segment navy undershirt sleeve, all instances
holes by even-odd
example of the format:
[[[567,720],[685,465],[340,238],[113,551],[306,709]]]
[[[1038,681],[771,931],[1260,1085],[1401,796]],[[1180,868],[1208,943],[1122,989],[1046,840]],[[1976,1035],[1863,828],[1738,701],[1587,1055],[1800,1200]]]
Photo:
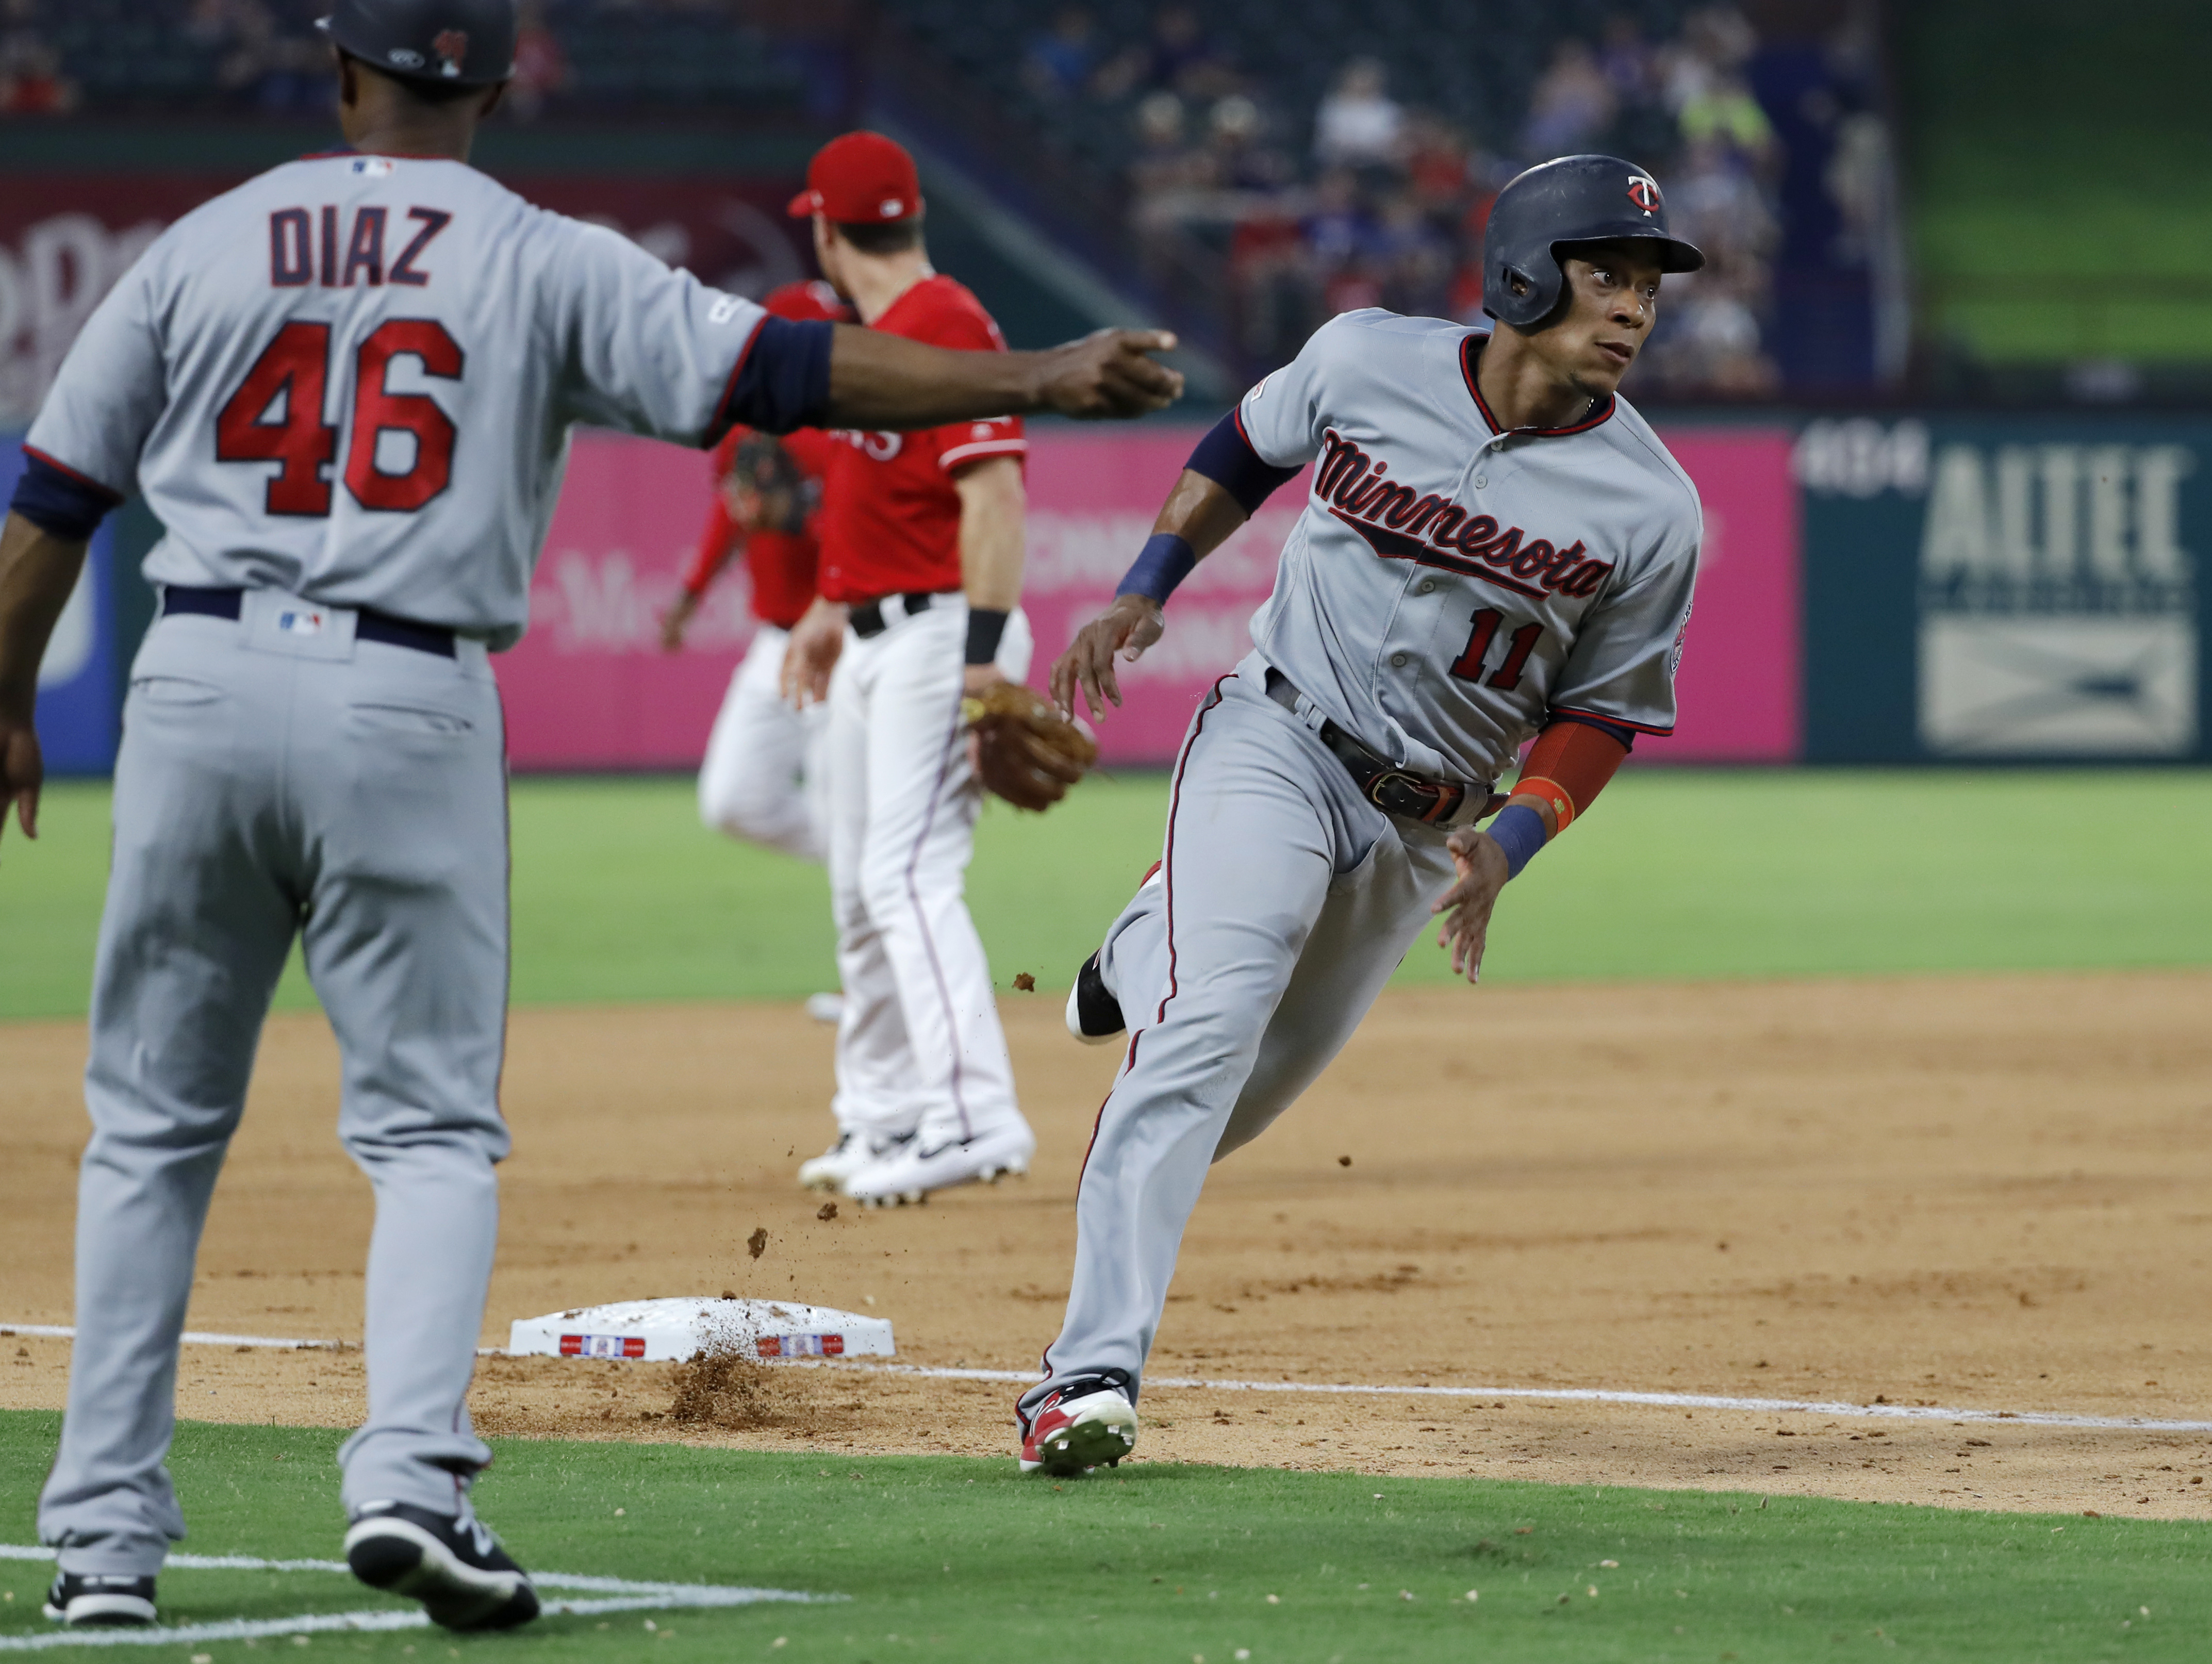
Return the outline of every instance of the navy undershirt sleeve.
[[[1280,468],[1267,464],[1249,444],[1233,409],[1205,435],[1187,461],[1186,468],[1222,486],[1237,500],[1249,518],[1275,489],[1297,476],[1298,467]]]
[[[122,500],[112,491],[56,465],[37,452],[24,452],[24,470],[17,483],[10,503],[11,510],[50,534],[71,542],[88,540],[107,513]]]
[[[782,434],[817,423],[829,402],[830,355],[834,326],[825,321],[798,321],[771,316],[764,318],[734,376],[712,442],[730,426],[741,423],[769,434]]]

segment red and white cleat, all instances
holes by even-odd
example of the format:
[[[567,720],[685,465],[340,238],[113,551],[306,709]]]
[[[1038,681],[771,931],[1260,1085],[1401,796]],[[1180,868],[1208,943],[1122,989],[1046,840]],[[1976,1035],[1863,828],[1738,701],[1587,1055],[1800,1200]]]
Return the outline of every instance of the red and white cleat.
[[[1077,1475],[1100,1466],[1113,1466],[1133,1451],[1137,1439],[1138,1417],[1127,1389],[1127,1377],[1118,1371],[1074,1377],[1065,1382],[1026,1415],[1018,1409],[1016,1417],[1023,1432],[1019,1468],[1024,1473],[1040,1471],[1056,1476]]]

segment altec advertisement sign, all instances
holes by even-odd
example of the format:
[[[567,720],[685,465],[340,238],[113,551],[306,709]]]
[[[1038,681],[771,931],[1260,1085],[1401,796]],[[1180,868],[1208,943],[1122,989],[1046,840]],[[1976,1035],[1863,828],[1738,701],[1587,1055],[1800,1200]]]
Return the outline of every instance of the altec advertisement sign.
[[[752,632],[741,576],[734,572],[710,593],[679,656],[659,651],[658,623],[707,511],[710,480],[701,456],[653,442],[579,433],[564,493],[537,574],[529,635],[497,662],[507,708],[511,753],[518,768],[686,768],[697,762],[722,689]],[[1701,487],[1708,530],[1698,598],[1680,677],[1682,722],[1674,738],[1639,747],[1638,756],[1667,762],[1784,762],[1797,756],[1801,726],[1796,501],[1788,434],[1774,428],[1676,432],[1668,442]],[[1106,601],[1145,538],[1196,436],[1190,429],[1049,429],[1031,437],[1024,603],[1038,646],[1030,683],[1042,687],[1050,660]],[[1304,477],[1283,489],[1176,592],[1163,641],[1121,674],[1126,705],[1101,725],[1102,753],[1109,763],[1152,765],[1170,760],[1204,691],[1250,648],[1249,621],[1273,586],[1279,549],[1304,501]]]
[[[2212,544],[2212,422],[1911,419],[1814,422],[1799,436],[1796,466],[1805,495],[1809,756],[1835,760],[2009,761],[2184,760],[2207,755],[2206,690],[2201,668],[2205,600],[2197,560]]]

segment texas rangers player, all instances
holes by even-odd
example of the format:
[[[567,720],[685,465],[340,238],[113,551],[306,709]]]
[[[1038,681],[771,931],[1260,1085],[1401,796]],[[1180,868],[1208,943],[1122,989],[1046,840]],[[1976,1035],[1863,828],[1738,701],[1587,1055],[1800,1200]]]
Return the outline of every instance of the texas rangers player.
[[[1081,969],[1068,1019],[1080,1039],[1130,1034],[1079,1181],[1076,1258],[1066,1324],[1018,1408],[1024,1467],[1077,1473],[1134,1448],[1138,1389],[1187,1220],[1210,1163],[1256,1137],[1333,1058],[1432,914],[1457,972],[1477,978],[1492,904],[1504,884],[1591,801],[1640,733],[1668,733],[1702,528],[1693,485],[1615,388],[1650,332],[1662,273],[1696,270],[1703,256],[1668,234],[1658,186],[1628,162],[1577,155],[1529,169],[1499,194],[1486,233],[1485,302],[1494,333],[1370,309],[1328,323],[1199,445],[1115,600],[1053,667],[1054,693],[1070,709],[1079,687],[1094,715],[1119,701],[1113,662],[1160,639],[1164,603],[1179,579],[1305,464],[1316,465],[1271,598],[1254,619],[1255,651],[1218,682],[1194,719],[1176,768],[1162,862]],[[1536,744],[1488,832],[1473,824],[1497,805],[1491,787],[1532,733]]]
[[[813,599],[817,550],[815,505],[802,503],[782,508],[779,516],[802,519],[801,525],[759,524],[759,495],[732,475],[739,445],[750,430],[734,427],[713,453],[715,490],[700,542],[663,626],[663,647],[675,652],[706,591],[733,555],[742,549],[750,579],[750,603],[758,627],[730,682],[711,730],[697,781],[699,811],[704,823],[729,835],[818,863],[825,855],[825,798],[819,748],[827,728],[822,709],[797,710],[780,695],[779,679],[789,631]],[[770,315],[795,319],[851,322],[855,314],[827,283],[817,280],[784,284],[762,299]],[[817,430],[801,430],[781,440],[793,472],[818,491],[833,440]]]
[[[504,1627],[538,1610],[529,1580],[471,1515],[469,1484],[489,1457],[465,1408],[496,1231],[494,1166],[508,1147],[498,1102],[508,940],[501,720],[487,654],[516,641],[573,423],[583,421],[707,446],[737,420],[769,431],[841,423],[890,430],[1039,408],[1130,414],[1171,398],[1177,380],[1143,355],[1169,337],[1121,331],[1044,354],[953,353],[848,326],[785,322],[670,270],[614,233],[536,210],[463,161],[511,69],[513,0],[339,0],[326,26],[337,47],[340,120],[355,149],[281,166],[179,220],[133,265],[83,328],[28,436],[26,471],[0,538],[0,801],[33,834],[40,768],[33,714],[36,666],[100,517],[137,480],[167,533],[145,562],[163,604],[135,664],[116,778],[111,879],[96,961],[87,1094],[93,1127],[79,1185],[76,1344],[60,1451],[40,1503],[40,1535],[60,1552],[48,1608],[68,1623],[150,1622],[156,1573],[185,1527],[166,1468],[178,1347],[204,1211],[241,1104],[269,996],[295,934],[344,1059],[340,1134],[377,1191],[365,1291],[369,1417],[342,1451],[348,1563],[363,1581],[417,1598],[449,1627]]]
[[[1030,643],[1018,601],[1024,553],[1023,436],[1018,420],[1010,416],[906,434],[848,430],[826,480],[818,602],[793,633],[789,678],[802,695],[828,691],[831,879],[845,1005],[836,1048],[838,1142],[801,1168],[802,1184],[842,1190],[866,1205],[921,1199],[934,1189],[1025,1169],[1036,1142],[1019,1110],[985,953],[964,903],[963,882],[981,796],[971,774],[960,709],[963,694],[1026,676]],[[836,139],[817,155],[792,212],[811,216],[820,267],[875,331],[946,345],[1003,351],[998,328],[966,288],[931,270],[921,238],[921,203],[912,158],[889,138],[861,131]]]

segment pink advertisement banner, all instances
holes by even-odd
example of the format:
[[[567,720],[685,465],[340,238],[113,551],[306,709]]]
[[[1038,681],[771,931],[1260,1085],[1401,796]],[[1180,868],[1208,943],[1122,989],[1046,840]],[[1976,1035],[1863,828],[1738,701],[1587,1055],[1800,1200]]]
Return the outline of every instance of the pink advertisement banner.
[[[511,756],[518,769],[682,768],[696,765],[724,688],[752,634],[743,576],[735,570],[710,592],[679,655],[659,651],[657,629],[707,510],[710,480],[703,456],[650,441],[579,433],[564,490],[533,587],[532,630],[517,649],[497,660],[507,710]],[[1707,516],[1705,560],[1679,684],[1682,715],[1676,736],[1638,747],[1639,762],[1761,762],[1793,761],[1801,752],[1798,510],[1788,434],[1778,429],[1692,429],[1668,434],[1670,448],[1698,483]],[[1030,683],[1041,686],[1051,659],[1114,591],[1195,438],[1190,429],[1051,430],[1032,437],[1026,605],[1038,646]],[[1104,760],[1127,766],[1169,762],[1204,689],[1249,649],[1249,620],[1272,588],[1277,554],[1302,504],[1301,485],[1287,486],[1178,591],[1164,640],[1123,675],[1126,703],[1099,731]]]

